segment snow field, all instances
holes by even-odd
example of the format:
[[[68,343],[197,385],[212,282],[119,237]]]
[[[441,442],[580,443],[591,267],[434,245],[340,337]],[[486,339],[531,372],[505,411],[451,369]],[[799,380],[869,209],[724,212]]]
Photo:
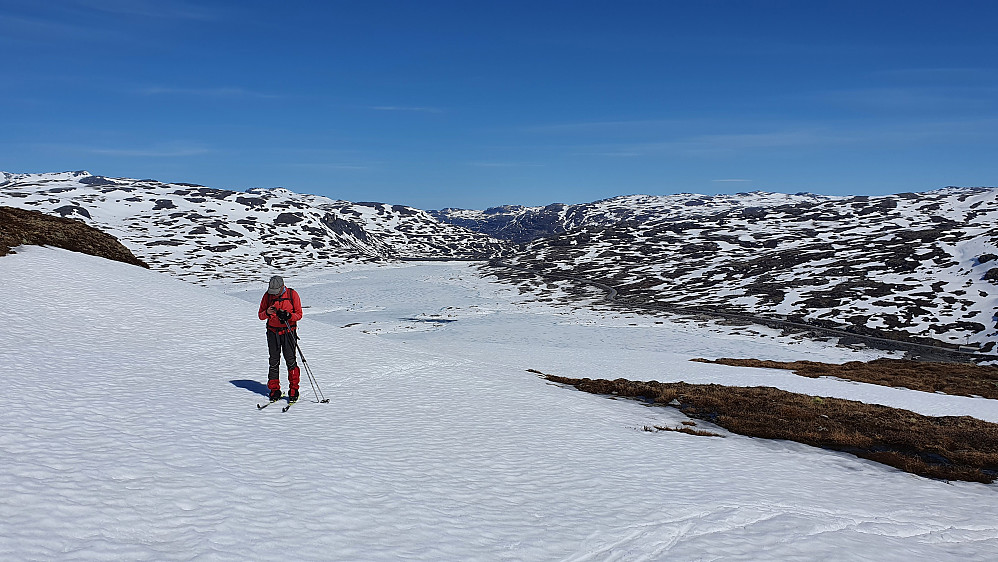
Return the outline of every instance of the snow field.
[[[689,356],[787,351],[788,341],[743,337],[691,324],[679,325],[527,302],[478,278],[467,265],[431,265],[287,280],[306,301],[302,348],[331,404],[310,403],[311,390],[286,415],[274,408],[257,412],[253,382],[265,383],[266,345],[256,306],[265,286],[222,294],[139,268],[55,249],[24,247],[0,261],[0,271],[16,295],[0,313],[0,360],[18,397],[0,409],[0,559],[135,559],[542,560],[989,559],[998,545],[998,509],[993,486],[928,480],[846,455],[795,444],[739,437],[713,438],[640,431],[643,425],[676,425],[684,418],[678,411],[576,392],[523,372],[530,367],[570,376],[647,371],[663,382],[671,372],[690,382],[737,384],[758,377],[782,384],[818,384],[791,374],[688,363]],[[348,320],[400,325],[433,313],[456,320],[421,331],[371,335]],[[998,409],[987,401],[901,392],[888,398],[926,408],[958,409],[976,402],[989,403],[992,421]],[[795,345],[815,358],[855,358],[858,354],[814,343]],[[823,379],[828,389],[847,394],[868,386]]]

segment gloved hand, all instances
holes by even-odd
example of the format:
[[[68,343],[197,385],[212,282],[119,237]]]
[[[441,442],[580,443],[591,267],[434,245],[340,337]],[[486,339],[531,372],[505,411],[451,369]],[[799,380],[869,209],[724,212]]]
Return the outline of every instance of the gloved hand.
[[[283,322],[287,322],[290,318],[291,317],[291,313],[285,310],[278,309],[276,312],[277,317]]]

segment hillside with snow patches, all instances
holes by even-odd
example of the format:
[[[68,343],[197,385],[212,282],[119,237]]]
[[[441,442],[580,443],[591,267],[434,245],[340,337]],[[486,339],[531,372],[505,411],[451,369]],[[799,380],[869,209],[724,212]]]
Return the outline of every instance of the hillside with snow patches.
[[[115,236],[140,258],[183,279],[205,282],[223,280],[256,280],[261,272],[321,269],[351,263],[417,258],[486,259],[503,251],[506,244],[488,236],[439,222],[423,211],[407,207],[377,203],[354,203],[295,193],[285,189],[256,189],[240,192],[188,184],[96,176],[80,171],[59,173],[0,175],[0,204],[76,218]]]
[[[539,238],[562,234],[578,228],[607,226],[625,221],[640,222],[664,217],[689,218],[707,214],[729,212],[746,208],[765,207],[789,204],[804,204],[828,201],[836,198],[806,193],[788,194],[754,192],[731,195],[708,196],[693,194],[681,194],[665,196],[633,195],[616,197],[590,203],[570,205],[556,203],[542,207],[529,207],[510,205],[480,210],[469,210],[450,208],[428,212],[441,221],[461,226],[520,244],[530,242]]]
[[[998,188],[948,188],[936,191],[875,197],[835,197],[806,194],[787,195],[761,192],[732,195],[627,196],[584,205],[494,209],[491,213],[447,211],[439,217],[498,236],[506,236],[526,244],[506,262],[535,270],[594,279],[616,288],[623,299],[637,302],[772,317],[875,336],[993,351],[998,333]]]
[[[615,287],[622,301],[779,319],[891,339],[993,352],[998,338],[998,188],[958,188],[876,197],[844,197],[756,192],[724,195],[623,196],[586,204],[539,207],[506,206],[479,211],[452,209],[428,211],[381,203],[352,203],[278,189],[224,190],[186,184],[96,176],[81,171],[59,174],[0,174],[0,203],[80,219],[119,238],[139,258],[185,279],[206,283],[255,280],[261,272],[309,270],[403,259],[487,259],[501,256],[507,264],[593,280]],[[539,279],[520,285],[523,290],[540,293],[545,282]]]

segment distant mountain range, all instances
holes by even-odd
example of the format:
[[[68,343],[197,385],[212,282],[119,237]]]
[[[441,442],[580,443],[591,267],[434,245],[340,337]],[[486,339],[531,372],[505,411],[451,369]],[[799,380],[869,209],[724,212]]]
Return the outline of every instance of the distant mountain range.
[[[444,210],[434,216],[522,243],[507,263],[537,271],[594,279],[617,289],[623,300],[777,318],[881,337],[995,349],[998,327],[998,188],[950,188],[929,192],[873,197],[833,197],[801,193],[790,195],[757,192],[732,195],[627,196],[582,205],[553,205],[541,208],[501,208],[484,212]]]
[[[431,210],[427,212],[443,222],[458,225],[505,240],[520,244],[530,242],[536,239],[564,233],[580,228],[601,227],[628,221],[642,222],[667,217],[692,217],[735,210],[770,207],[779,205],[817,203],[834,198],[806,193],[791,195],[757,192],[733,195],[708,196],[693,194],[682,194],[667,196],[634,195],[617,197],[592,203],[569,205],[557,203],[542,207],[506,206],[490,208],[483,211],[456,209]]]
[[[192,281],[209,282],[213,279],[256,280],[273,272],[325,268],[358,261],[367,262],[401,259],[485,259],[506,252],[511,244],[480,233],[437,221],[423,210],[379,203],[353,203],[316,196],[298,194],[285,189],[255,189],[239,192],[183,183],[167,183],[146,179],[110,178],[79,171],[41,174],[0,174],[0,204],[42,211],[81,220],[111,234],[153,267]]]
[[[154,267],[195,282],[210,282],[215,279],[257,281],[271,272],[400,259],[483,259],[500,256],[511,265],[596,280],[618,289],[623,299],[787,319],[873,335],[994,350],[998,332],[998,188],[955,188],[877,197],[836,197],[811,194],[742,193],[733,195],[624,196],[586,204],[538,207],[504,206],[481,211],[452,209],[429,211],[380,203],[352,203],[278,189],[222,190],[190,184],[95,176],[85,172],[60,173],[0,175],[0,203],[80,219],[119,238],[131,251]]]

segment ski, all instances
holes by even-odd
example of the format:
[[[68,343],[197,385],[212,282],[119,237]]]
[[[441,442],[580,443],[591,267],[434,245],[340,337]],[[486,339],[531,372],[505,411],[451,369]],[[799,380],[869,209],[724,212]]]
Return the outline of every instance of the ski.
[[[268,403],[262,404],[257,403],[257,408],[261,410],[278,401],[281,401],[280,400],[270,401]]]
[[[282,412],[287,412],[293,404],[295,404],[297,401],[293,402],[289,402],[286,406],[282,408]]]

